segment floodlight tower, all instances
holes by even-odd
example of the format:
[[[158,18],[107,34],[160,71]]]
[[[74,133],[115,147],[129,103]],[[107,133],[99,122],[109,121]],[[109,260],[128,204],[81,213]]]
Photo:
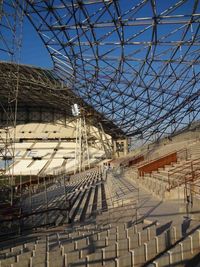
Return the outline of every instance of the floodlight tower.
[[[79,104],[74,104],[72,107],[72,113],[75,118],[76,116],[76,137],[75,156],[74,169],[74,173],[78,172],[84,171],[86,168],[90,168],[89,150],[88,143],[87,127],[86,123],[85,114],[84,110],[81,109],[78,105]]]

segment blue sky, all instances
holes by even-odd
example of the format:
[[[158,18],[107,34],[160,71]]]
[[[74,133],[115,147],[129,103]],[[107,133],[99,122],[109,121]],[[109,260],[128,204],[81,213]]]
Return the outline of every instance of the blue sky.
[[[53,66],[51,58],[46,48],[35,29],[33,27],[26,17],[24,18],[23,33],[23,40],[21,54],[20,62],[21,64],[25,64],[42,67],[47,68],[52,68]]]
[[[26,17],[24,18],[23,33],[23,44],[21,52],[21,56],[20,63],[43,67],[48,68],[52,68],[52,61],[49,55],[47,50],[44,45],[42,41],[33,27]],[[163,10],[167,9],[172,5],[178,1],[172,0],[165,1],[161,0],[157,0],[157,12],[161,14]],[[149,2],[145,7],[140,10],[136,15],[136,17],[139,17],[152,16],[152,11]],[[190,0],[188,0],[182,7],[181,9],[183,13],[190,13],[193,5],[190,5]],[[122,13],[127,10],[133,5],[132,1],[123,0],[123,5],[121,5]],[[136,1],[135,3],[139,2],[140,1]],[[146,35],[145,40],[147,37]]]

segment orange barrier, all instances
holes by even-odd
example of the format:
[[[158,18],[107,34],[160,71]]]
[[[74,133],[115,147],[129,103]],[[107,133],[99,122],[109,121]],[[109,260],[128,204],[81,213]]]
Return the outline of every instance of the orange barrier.
[[[173,152],[175,153],[169,154],[158,159],[150,162],[144,165],[139,167],[138,170],[140,176],[144,176],[145,173],[150,173],[159,169],[157,168],[161,168],[174,162],[177,162],[177,152]]]

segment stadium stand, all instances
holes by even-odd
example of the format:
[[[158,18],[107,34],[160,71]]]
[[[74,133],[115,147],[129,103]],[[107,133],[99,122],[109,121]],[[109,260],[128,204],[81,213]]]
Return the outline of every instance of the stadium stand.
[[[142,199],[142,195],[146,196],[144,189],[153,194],[153,206],[161,200],[169,204],[180,205],[180,199],[184,199],[185,195],[184,187],[185,177],[191,173],[191,164],[196,175],[199,170],[198,152],[199,140],[195,139],[177,142],[177,138],[168,144],[162,144],[152,145],[152,154],[150,148],[137,151],[126,157],[109,162],[112,166],[108,168],[100,164],[98,168],[89,170],[79,174],[73,175],[68,178],[56,178],[48,183],[46,191],[44,189],[45,183],[43,178],[43,185],[35,186],[32,192],[28,191],[21,203],[23,218],[23,225],[16,223],[14,229],[20,225],[20,231],[25,233],[30,229],[34,230],[33,236],[44,241],[49,230],[54,233],[49,235],[50,240],[54,240],[54,236],[62,236],[59,246],[55,245],[53,251],[49,251],[50,259],[62,250],[62,256],[58,260],[58,265],[67,260],[72,267],[78,264],[96,266],[103,264],[110,266],[140,266],[145,263],[154,266],[163,266],[161,262],[187,261],[199,252],[196,239],[198,235],[198,223],[189,229],[193,238],[181,234],[181,220],[180,209],[176,210],[177,215],[172,224],[165,232],[159,234],[159,230],[165,223],[164,217],[159,223],[156,216],[151,214],[149,219]],[[70,142],[53,142],[45,140],[32,142],[16,143],[15,147],[19,151],[14,170],[16,175],[20,175],[22,170],[24,174],[39,174],[47,164],[45,172],[52,175],[62,170],[73,170],[75,162],[73,158],[63,159],[68,152],[72,155],[75,145]],[[41,262],[49,264],[46,260],[46,250],[43,257],[39,248],[37,252],[33,248],[22,251],[23,246],[15,246],[11,250],[15,251],[19,247],[21,252],[16,254],[4,252],[4,246],[1,259],[2,267],[11,264],[29,266]],[[69,238],[81,232],[81,237],[75,240],[73,246],[69,248],[61,243],[72,244]],[[43,229],[42,225],[48,225],[48,229],[38,236],[37,229]],[[173,150],[173,153],[166,153],[175,147],[174,142],[178,151]],[[187,254],[188,243],[190,245],[191,255]],[[98,150],[92,149],[92,153],[101,154]],[[183,209],[182,203],[181,210],[187,216],[187,211]],[[33,157],[41,157],[41,159],[33,159]],[[105,231],[99,229],[106,226]],[[164,242],[167,237],[169,244]],[[82,234],[82,228],[87,229]],[[134,235],[135,227],[138,232]],[[57,232],[58,226],[61,231]],[[179,204],[176,201],[178,196]],[[90,240],[95,244],[91,245]],[[29,235],[25,237],[29,240]],[[34,242],[30,245],[34,247]],[[122,238],[117,235],[125,236]],[[33,152],[34,156],[29,153]],[[81,244],[85,244],[83,248]]]
[[[74,140],[70,141],[65,140],[61,141],[60,131],[62,130],[66,138],[66,128],[59,125],[55,125],[40,123],[29,123],[28,126],[26,124],[22,125],[18,125],[16,128],[16,135],[21,142],[16,142],[8,146],[7,151],[7,155],[12,158],[13,156],[17,160],[14,165],[10,165],[9,169],[3,160],[1,166],[2,170],[6,168],[5,176],[11,173],[15,175],[56,175],[59,173],[68,171],[71,172],[74,170],[75,160],[74,162],[75,154],[75,150],[76,144]],[[105,157],[105,152],[101,149],[90,146],[89,149],[90,164],[93,164]],[[43,139],[43,135],[44,129],[49,129],[52,127],[58,133],[57,138],[58,138],[57,142],[56,140],[47,138]],[[34,132],[35,136],[28,137],[23,135],[26,133],[29,134],[28,131],[29,127],[34,130],[31,134]],[[11,134],[12,133],[13,129],[10,129]],[[70,135],[70,132],[67,132],[67,135]]]
[[[10,246],[10,241],[6,241],[1,248],[1,262],[2,266],[10,266],[12,263],[16,266],[38,266],[42,265],[51,266],[104,266],[143,266],[146,262],[146,266],[169,266],[174,263],[186,262],[199,252],[200,237],[199,226],[194,225],[188,232],[183,235],[179,225],[167,225],[167,227],[160,226],[155,220],[151,222],[140,217],[140,215],[135,213],[134,207],[137,203],[120,202],[115,200],[121,200],[121,193],[126,200],[130,199],[130,191],[137,193],[136,188],[132,185],[124,178],[120,178],[110,172],[109,177],[113,180],[112,193],[113,208],[109,209],[102,209],[102,190],[99,195],[99,184],[105,182],[101,173],[97,168],[71,177],[71,181],[67,183],[65,188],[68,193],[67,196],[71,201],[71,205],[69,215],[74,224],[57,229],[55,228],[19,237],[15,239],[15,243]],[[84,219],[87,212],[83,207],[90,207],[87,205],[89,196],[92,196],[94,209],[90,209],[91,213],[89,216],[95,216],[95,221],[91,219],[80,225],[76,222]],[[50,218],[56,218],[56,215],[51,214]],[[92,188],[94,194],[90,194]],[[114,184],[117,180],[118,184]]]

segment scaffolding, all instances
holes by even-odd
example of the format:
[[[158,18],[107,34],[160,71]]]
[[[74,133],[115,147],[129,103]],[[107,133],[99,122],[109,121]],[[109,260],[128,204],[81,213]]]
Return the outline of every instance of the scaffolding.
[[[9,178],[3,178],[4,172],[1,173],[1,184],[6,187],[10,187],[10,205],[13,206],[13,192],[15,184],[14,173],[15,151],[15,147],[16,131],[15,133],[17,119],[18,101],[19,85],[20,81],[19,68],[23,35],[22,31],[23,27],[24,15],[24,10],[25,2],[22,0],[21,3],[21,7],[19,6],[19,2],[13,0],[9,1],[5,0],[0,2],[0,23],[1,33],[0,50],[2,58],[3,59],[13,63],[17,64],[16,70],[14,74],[16,79],[12,79],[13,76],[12,67],[7,77],[8,80],[12,80],[12,84],[7,92],[7,101],[1,101],[1,113],[4,118],[0,127],[3,131],[3,136],[1,131],[0,138],[1,149],[0,152],[0,158],[5,161],[4,169],[7,170],[8,165],[8,161],[11,160],[12,168],[9,168],[10,171]],[[10,132],[12,128],[14,131]]]

